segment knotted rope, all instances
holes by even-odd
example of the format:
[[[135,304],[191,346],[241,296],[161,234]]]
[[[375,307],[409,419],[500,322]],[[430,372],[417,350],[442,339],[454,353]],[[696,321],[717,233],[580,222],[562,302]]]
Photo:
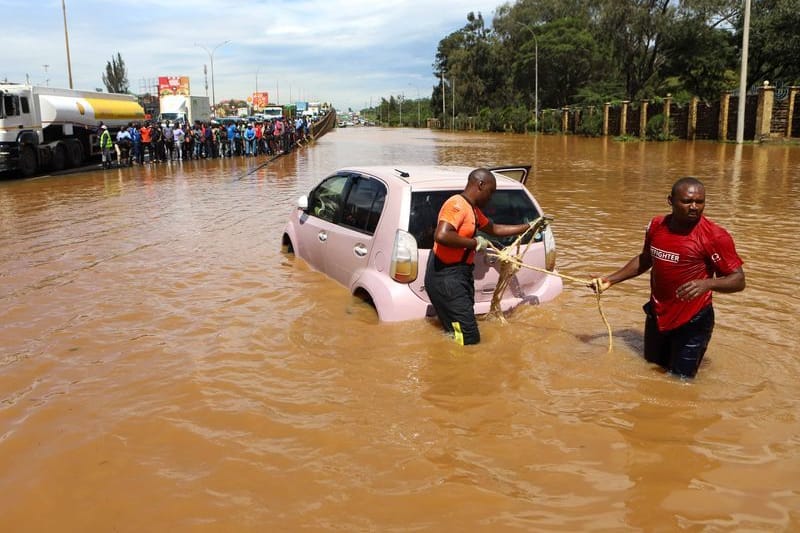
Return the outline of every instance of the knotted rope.
[[[506,321],[500,305],[503,295],[512,278],[521,268],[525,268],[571,281],[587,286],[593,286],[593,280],[580,278],[548,270],[524,263],[522,259],[533,241],[533,237],[521,251],[521,241],[531,231],[533,235],[548,224],[548,219],[540,216],[526,231],[519,235],[513,243],[504,248],[499,248],[490,242],[486,253],[500,261],[500,274],[498,283],[493,294],[489,315],[496,318],[505,323]],[[601,301],[601,293],[596,286],[595,291],[598,309],[608,334],[608,353],[613,350],[613,340],[612,329],[604,312]]]

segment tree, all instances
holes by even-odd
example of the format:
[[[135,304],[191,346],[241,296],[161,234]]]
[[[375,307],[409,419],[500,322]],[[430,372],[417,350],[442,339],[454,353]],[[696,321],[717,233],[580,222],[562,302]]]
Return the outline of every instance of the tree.
[[[127,93],[129,88],[129,83],[127,77],[127,73],[125,64],[118,51],[116,57],[112,56],[112,60],[107,63],[102,79],[109,93]]]
[[[598,4],[598,38],[606,41],[610,47],[616,66],[621,72],[625,82],[626,97],[636,99],[652,96],[660,80],[657,74],[665,59],[662,49],[665,33],[674,17],[674,8],[672,0],[601,0]]]
[[[796,0],[755,0],[752,5],[749,53],[749,79],[752,84],[766,80],[773,82],[782,82],[788,85],[800,82],[800,62],[797,57],[800,46],[800,2]],[[741,47],[741,33],[739,33],[737,46]],[[743,23],[740,16],[738,26],[740,31]]]
[[[440,40],[434,65],[434,74],[440,79],[440,83],[432,95],[433,113],[440,113],[442,101],[442,74],[445,79],[445,85],[451,90],[455,89],[456,104],[460,113],[475,115],[483,107],[488,105],[501,106],[505,104],[502,98],[498,98],[497,94],[502,94],[505,83],[505,69],[499,67],[494,37],[491,30],[486,28],[482,15],[471,12],[467,15],[467,24],[461,29]],[[452,92],[446,99],[451,102]]]

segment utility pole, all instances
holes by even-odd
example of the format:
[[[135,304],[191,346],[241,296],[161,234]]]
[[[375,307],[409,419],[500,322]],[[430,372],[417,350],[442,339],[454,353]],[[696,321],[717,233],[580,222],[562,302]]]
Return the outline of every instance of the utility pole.
[[[67,26],[65,0],[62,0],[62,8],[64,25],[65,43],[66,47],[67,63],[68,70],[69,84],[70,89],[73,89],[73,81],[72,77],[71,64]]]
[[[214,77],[214,67],[213,56],[215,51],[220,47],[232,41],[227,40],[216,45],[210,50],[206,46],[195,43],[195,45],[204,49],[208,54],[210,59],[211,73],[212,97],[212,110],[216,116],[215,82]]]
[[[533,30],[529,25],[521,23],[522,22],[515,21],[515,23],[527,29],[531,34],[534,40],[535,46],[535,132],[539,133],[538,132],[538,118],[539,114],[538,87],[538,41],[536,36]]]
[[[744,135],[744,123],[746,106],[748,55],[751,0],[745,0],[744,22],[743,29],[742,48],[739,93],[737,119],[736,144],[742,144]]]
[[[442,128],[445,129],[446,115],[446,107],[445,88],[443,72],[442,70],[441,74],[442,96]]]

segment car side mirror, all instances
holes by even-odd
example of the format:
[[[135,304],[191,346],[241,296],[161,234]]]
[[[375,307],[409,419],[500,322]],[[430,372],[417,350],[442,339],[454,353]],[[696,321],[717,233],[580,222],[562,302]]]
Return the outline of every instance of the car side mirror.
[[[297,204],[298,209],[301,210],[306,211],[308,207],[308,197],[305,195],[303,195],[299,197]]]

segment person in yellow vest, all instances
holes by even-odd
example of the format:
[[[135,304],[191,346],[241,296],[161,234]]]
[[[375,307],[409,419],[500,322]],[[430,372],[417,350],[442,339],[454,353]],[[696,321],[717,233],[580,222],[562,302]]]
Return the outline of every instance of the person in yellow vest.
[[[110,133],[106,125],[100,125],[101,133],[99,142],[102,153],[103,168],[111,168],[111,155],[113,147],[113,141]]]

